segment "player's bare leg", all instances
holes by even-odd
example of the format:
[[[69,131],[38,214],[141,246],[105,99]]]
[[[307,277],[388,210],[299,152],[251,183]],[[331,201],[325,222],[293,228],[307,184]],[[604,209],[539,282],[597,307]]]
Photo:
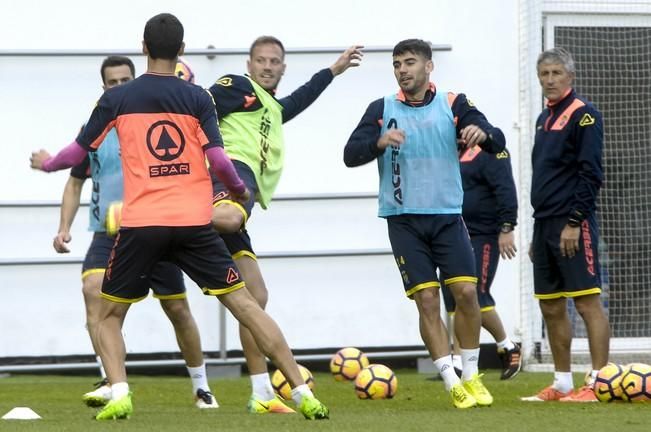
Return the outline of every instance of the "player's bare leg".
[[[186,364],[192,382],[195,405],[201,409],[218,408],[219,406],[209,387],[204,361],[199,331],[189,306],[187,299],[167,299],[161,300],[161,306],[172,324],[174,328],[178,344]]]
[[[211,222],[215,230],[221,233],[233,233],[238,231],[241,229],[244,222],[244,214],[239,206],[224,201],[223,203],[219,203],[213,208]]]
[[[95,339],[95,329],[99,320],[99,313],[102,301],[100,294],[104,275],[104,271],[98,270],[91,270],[82,277],[82,292],[84,300],[86,315],[86,326],[93,349],[97,359],[102,379],[96,385],[95,390],[85,393],[82,397],[83,402],[87,405],[93,407],[103,406],[111,399],[111,391],[99,354],[98,346]]]
[[[250,293],[263,310],[265,309],[268,298],[268,292],[256,260],[248,256],[243,256],[234,260],[242,277],[246,283],[246,287]],[[240,337],[244,352],[248,368],[251,374],[267,373],[267,363],[264,355],[258,347],[253,336],[246,327],[240,324]]]
[[[86,313],[86,322],[92,345],[95,352],[97,352],[97,345],[94,339],[93,330],[99,320],[99,312],[101,305],[102,299],[100,295],[104,272],[90,273],[82,279],[82,291],[84,298]]]
[[[104,420],[129,417],[133,411],[127,379],[125,363],[126,351],[123,337],[121,332],[122,326],[130,305],[129,303],[120,303],[102,299],[99,315],[99,321],[94,331],[99,353],[106,371],[107,377],[111,385],[112,397],[105,407],[95,416],[96,420]]]
[[[571,325],[567,311],[567,303],[565,298],[558,298],[552,299],[539,300],[540,307],[548,333],[548,338],[556,372],[570,372],[571,355],[570,354],[572,335]]]
[[[315,398],[301,376],[298,366],[280,329],[273,319],[264,311],[250,293],[245,289],[240,289],[220,296],[219,300],[228,308],[238,321],[250,331],[258,347],[266,356],[270,358],[281,371],[292,387],[292,398],[297,404],[299,409],[307,419],[319,419],[328,418],[328,409]]]
[[[171,299],[169,300],[161,300],[161,306],[174,327],[176,338],[184,359],[187,366],[192,367],[196,367],[203,364],[203,356],[199,331],[186,299]]]
[[[415,292],[413,297],[418,309],[419,317],[419,327],[422,338],[433,359],[437,359],[445,356],[449,356],[450,353],[448,332],[440,315],[440,297],[438,289],[433,288],[429,288]]]
[[[504,329],[503,324],[499,315],[495,309],[491,309],[483,312],[481,312],[481,326],[489,332],[493,336],[494,340],[499,341],[506,339],[507,335]]]
[[[457,282],[449,285],[450,292],[454,295],[456,306],[454,320],[454,331],[459,340],[459,345],[461,349],[473,349],[479,347],[479,336],[481,325],[481,318],[479,306],[477,299],[475,284],[464,282]]]
[[[603,308],[599,294],[580,296],[574,298],[575,306],[578,312],[584,320],[587,330],[593,370],[598,370],[607,364],[609,353],[610,329],[608,319]]]
[[[449,335],[444,323],[440,315],[440,290],[436,288],[427,288],[414,293],[413,298],[417,306],[419,317],[419,327],[421,335],[435,365],[444,381],[446,389],[450,394],[454,406],[462,409],[471,408],[477,405],[477,401],[462,385],[454,370],[450,356]]]

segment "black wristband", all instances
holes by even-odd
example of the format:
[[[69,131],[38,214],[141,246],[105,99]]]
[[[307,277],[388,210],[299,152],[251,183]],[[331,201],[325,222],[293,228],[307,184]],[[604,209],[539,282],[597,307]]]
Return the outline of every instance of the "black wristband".
[[[514,229],[514,228],[513,224],[509,223],[503,223],[500,227],[500,232],[503,233],[509,233],[513,231]]]

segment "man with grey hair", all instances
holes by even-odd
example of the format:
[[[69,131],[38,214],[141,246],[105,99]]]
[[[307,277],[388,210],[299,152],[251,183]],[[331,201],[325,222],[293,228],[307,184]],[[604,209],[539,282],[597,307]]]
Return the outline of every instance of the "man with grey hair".
[[[537,120],[534,146],[532,156],[533,173],[530,199],[534,210],[534,231],[529,253],[534,269],[534,291],[546,325],[555,368],[553,384],[533,396],[521,399],[527,401],[597,402],[593,389],[596,374],[608,361],[610,332],[608,320],[600,301],[601,285],[598,251],[598,224],[596,218],[596,199],[603,180],[602,160],[603,126],[601,113],[587,100],[577,95],[572,86],[575,75],[574,61],[570,53],[559,47],[542,52],[537,61],[537,73],[547,105]],[[575,392],[570,368],[572,329],[567,310],[567,298],[573,298],[575,306],[587,329],[592,365],[592,370],[586,379],[585,385]]]

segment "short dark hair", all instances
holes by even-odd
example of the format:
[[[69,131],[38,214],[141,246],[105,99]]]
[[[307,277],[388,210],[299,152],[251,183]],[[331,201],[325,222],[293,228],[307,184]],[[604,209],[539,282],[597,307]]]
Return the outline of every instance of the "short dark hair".
[[[183,42],[184,32],[183,26],[179,20],[174,15],[167,13],[161,13],[148,20],[145,26],[144,33],[144,42],[149,52],[149,56],[153,59],[175,60]]]
[[[102,63],[100,73],[101,71],[102,82],[106,85],[106,80],[104,72],[106,68],[120,66],[124,65],[128,66],[131,71],[132,77],[135,77],[135,67],[131,59],[127,57],[123,56],[110,56],[106,58]]]
[[[253,53],[254,48],[260,45],[271,44],[275,44],[281,48],[283,59],[285,55],[285,50],[284,46],[281,41],[277,38],[273,36],[264,35],[259,37],[255,39],[250,48],[249,53],[250,58]]]
[[[408,39],[401,41],[394,47],[392,56],[403,55],[406,52],[410,52],[414,54],[420,55],[428,60],[432,60],[432,49],[430,43],[424,41],[420,39]]]

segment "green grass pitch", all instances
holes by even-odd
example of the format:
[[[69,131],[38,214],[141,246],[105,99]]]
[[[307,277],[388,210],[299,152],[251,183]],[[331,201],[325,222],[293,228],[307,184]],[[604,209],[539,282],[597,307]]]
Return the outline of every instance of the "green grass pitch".
[[[551,374],[522,373],[510,381],[499,381],[498,371],[488,371],[483,380],[496,399],[492,407],[467,410],[454,410],[441,381],[432,381],[412,370],[396,370],[399,383],[398,393],[393,400],[357,400],[351,383],[336,382],[328,373],[315,373],[315,394],[331,409],[331,420],[310,422],[297,415],[251,415],[244,412],[249,393],[249,378],[211,380],[211,386],[220,404],[220,409],[200,411],[193,406],[189,380],[181,377],[149,377],[130,375],[130,383],[134,396],[134,415],[130,420],[99,422],[90,419],[95,411],[82,405],[80,395],[89,390],[94,377],[42,376],[14,375],[0,380],[0,416],[17,406],[30,407],[41,416],[42,420],[0,420],[0,431],[192,431],[306,431],[388,431],[392,432],[415,431],[483,432],[530,431],[610,432],[649,431],[651,422],[651,403],[610,403],[576,404],[519,402],[518,397],[532,394],[550,382]],[[581,382],[583,376],[576,374],[575,383]]]

